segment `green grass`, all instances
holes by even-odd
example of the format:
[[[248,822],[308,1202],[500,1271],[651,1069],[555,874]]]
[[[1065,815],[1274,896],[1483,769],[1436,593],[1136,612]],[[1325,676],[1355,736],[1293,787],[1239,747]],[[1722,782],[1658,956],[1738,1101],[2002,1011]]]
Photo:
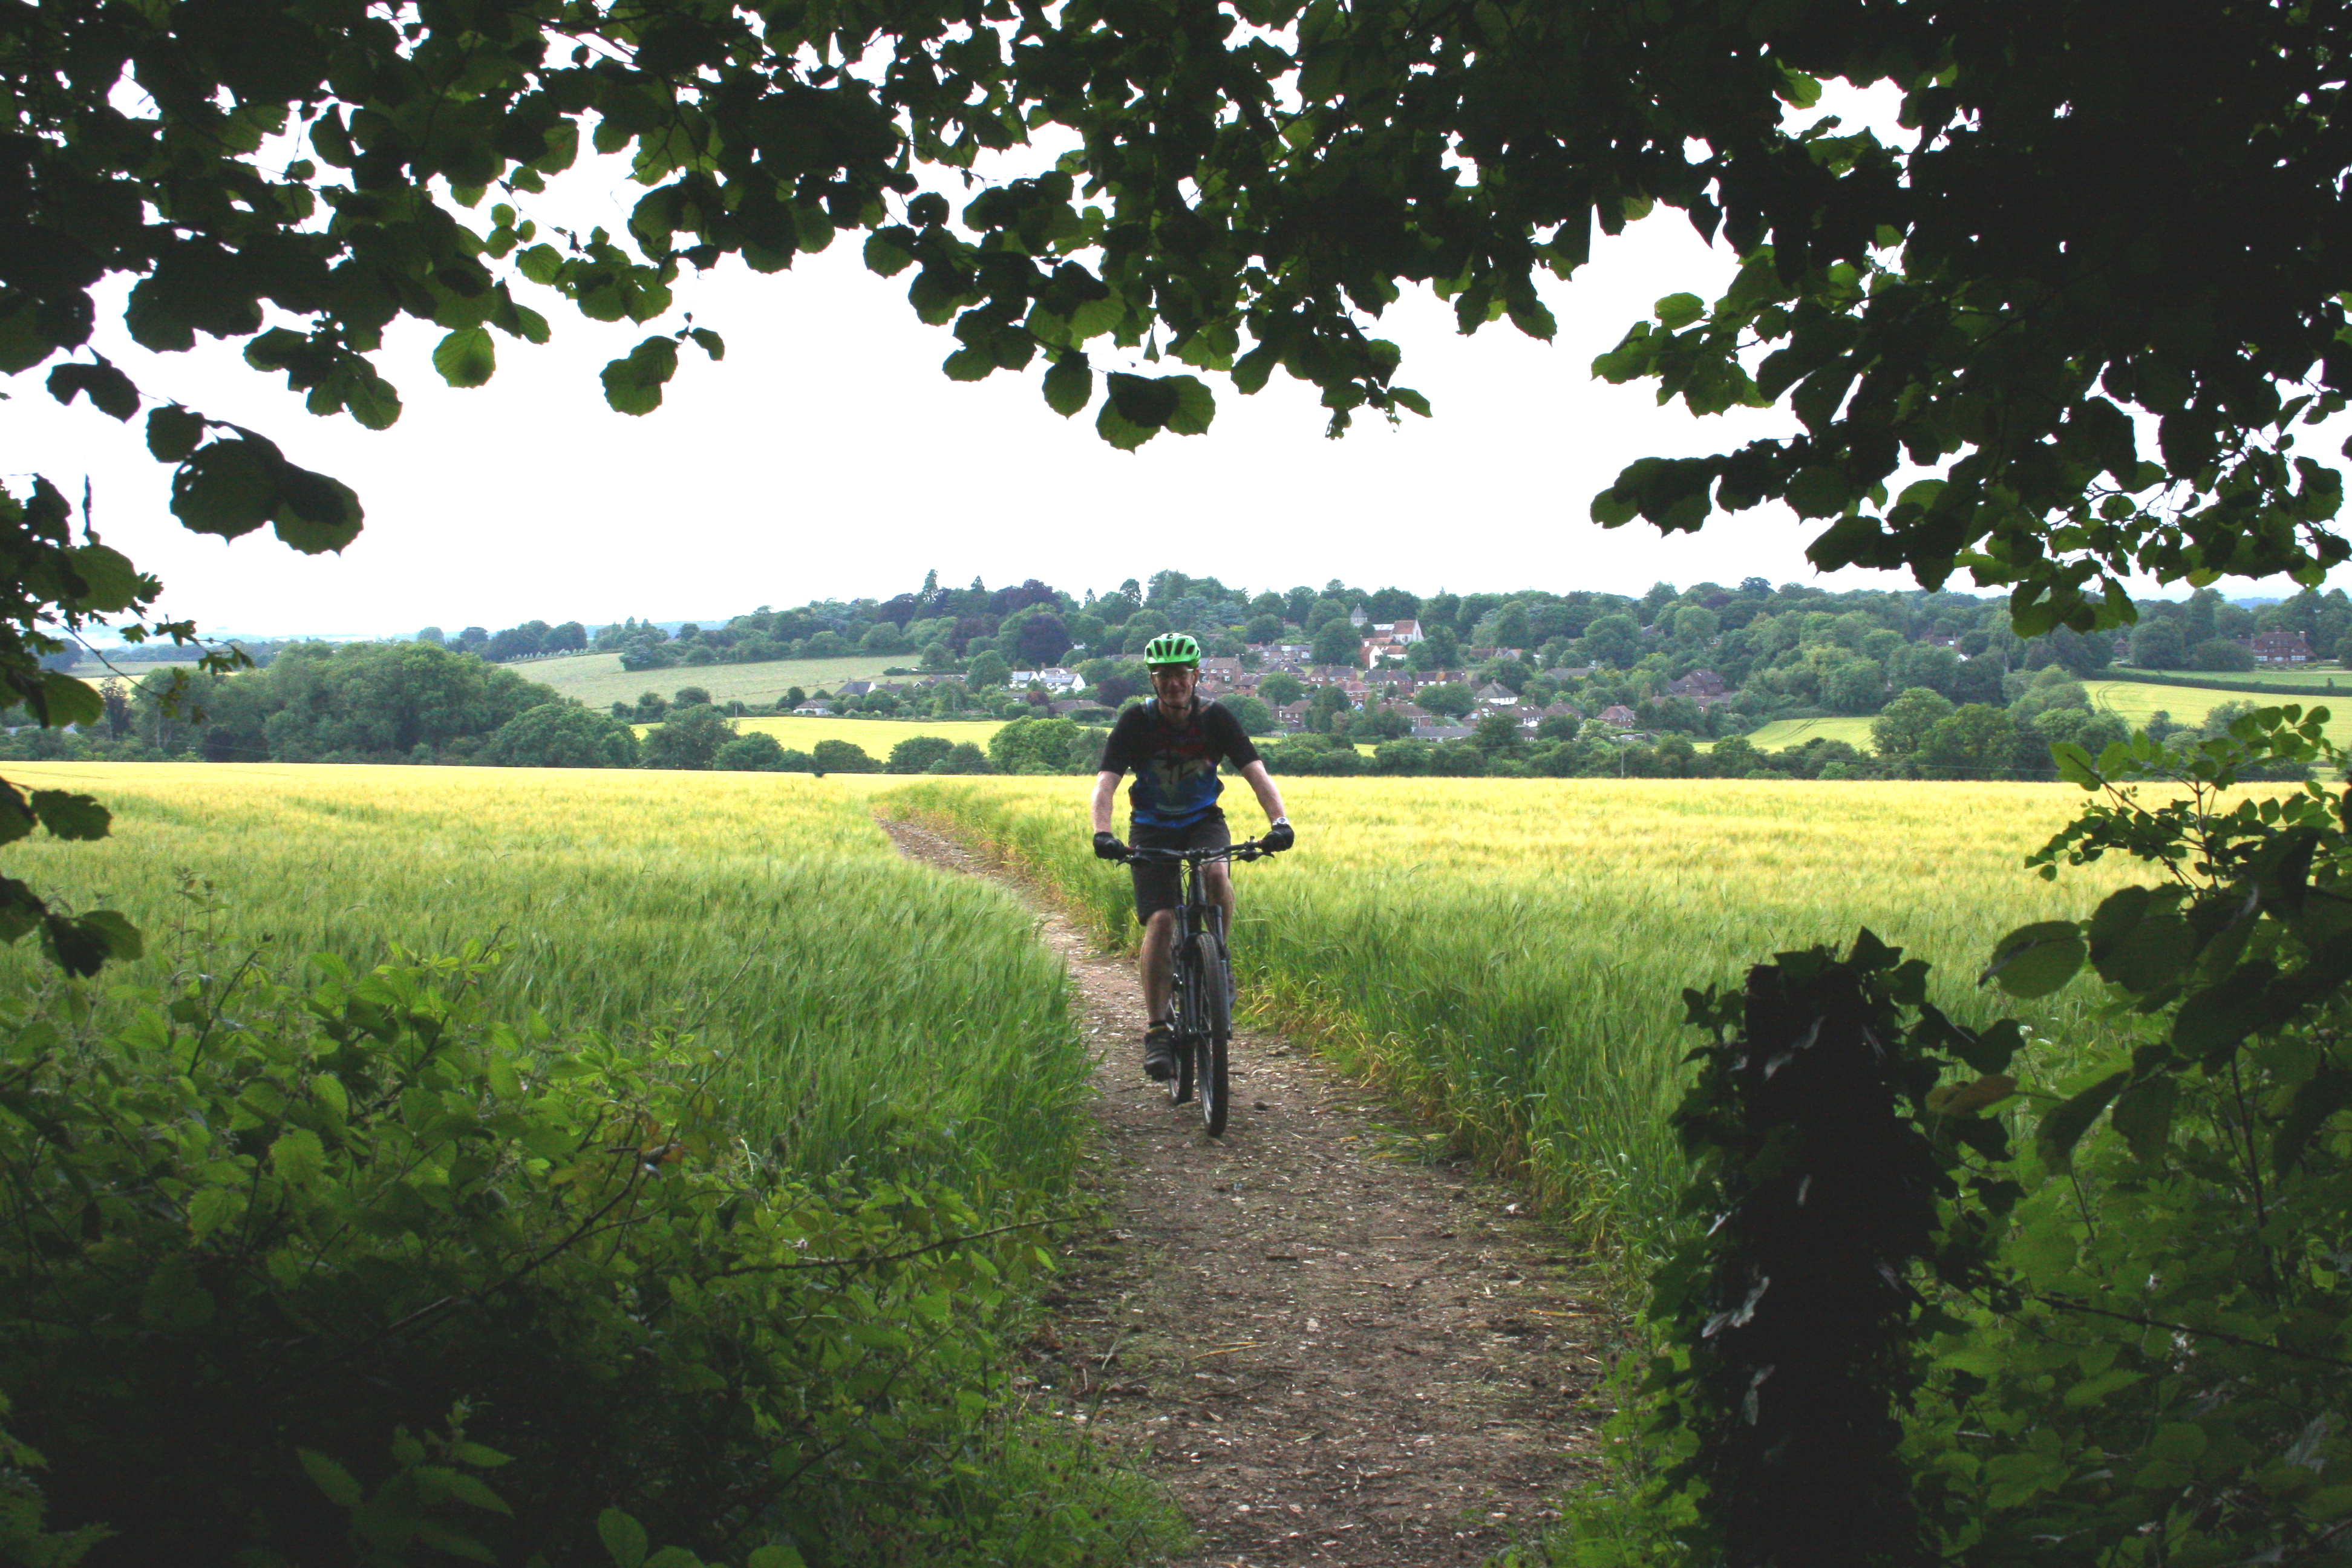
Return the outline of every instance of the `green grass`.
[[[2339,663],[2330,661],[2297,666],[2263,666],[2248,671],[2233,671],[2216,678],[2242,683],[2323,686],[2333,680],[2352,695],[2352,678]],[[2200,672],[2145,670],[2131,667],[2130,673],[2166,684],[2196,686]]]
[[[2272,704],[2257,694],[2219,689],[2094,679],[2084,683],[2095,707],[2116,714],[2135,729],[2144,727],[2156,711],[2168,711],[2175,723],[2192,729],[2201,724],[2210,709],[2228,703],[2251,703],[2259,706],[2295,703],[2307,710],[2318,706],[2329,709],[2328,736],[2339,744],[2352,742],[2352,689],[2347,689],[2342,702],[2305,696],[2282,696]]]
[[[2126,872],[2107,864],[2046,885],[2019,864],[2079,806],[2080,792],[2060,784],[1284,779],[1283,789],[1303,837],[1295,854],[1242,868],[1236,966],[1260,1013],[1317,1037],[1348,1067],[1379,1079],[1625,1262],[1652,1253],[1669,1231],[1685,1167],[1667,1125],[1696,1037],[1680,1023],[1682,988],[1736,982],[1747,966],[1795,945],[1849,942],[1862,925],[1934,963],[1932,995],[1957,1016],[1984,1020],[1998,1004],[1972,984],[1995,941],[2033,920],[2084,915]],[[916,781],[874,792],[877,809],[931,817],[1008,857],[1079,910],[1107,943],[1128,943],[1134,931],[1125,875],[1093,860],[1086,839],[1083,780]],[[2079,987],[2025,1013],[2044,1032],[2083,1028],[2088,993]],[[1255,826],[1245,802],[1235,824]]]
[[[150,932],[150,954],[125,973],[162,973],[207,931],[221,962],[290,965],[319,951],[365,967],[397,945],[430,954],[496,936],[514,952],[495,983],[504,1003],[539,1007],[559,1025],[627,1036],[662,1023],[695,1030],[732,1055],[728,1090],[755,1139],[781,1139],[795,1165],[814,1175],[845,1165],[976,1181],[984,1169],[1034,1188],[1055,1188],[1074,1160],[1087,1071],[1057,964],[1036,946],[1020,906],[986,885],[906,863],[854,796],[808,775],[334,766],[26,763],[11,770],[21,784],[89,791],[117,813],[113,837],[91,845],[26,839],[13,847],[10,872],[75,907],[110,903]],[[182,867],[219,889],[218,912],[196,918],[175,889]],[[0,950],[0,963],[38,972],[30,942]]]
[[[1823,718],[1775,720],[1748,733],[1746,738],[1759,750],[1777,751],[1802,745],[1815,739],[1844,742],[1865,752],[1873,751],[1870,717],[1840,716]]]
[[[678,689],[694,685],[709,691],[715,701],[772,704],[795,685],[809,692],[836,689],[844,680],[881,679],[886,667],[909,665],[912,655],[869,656],[669,668],[632,672],[622,669],[618,653],[588,653],[516,662],[508,667],[525,678],[550,685],[560,693],[603,710],[614,701],[634,701],[647,689],[668,699]]]

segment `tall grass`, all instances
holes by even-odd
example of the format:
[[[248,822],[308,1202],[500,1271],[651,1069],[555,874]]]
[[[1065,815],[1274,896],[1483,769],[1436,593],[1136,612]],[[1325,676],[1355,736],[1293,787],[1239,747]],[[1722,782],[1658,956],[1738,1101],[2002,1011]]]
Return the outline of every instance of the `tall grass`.
[[[2053,886],[2021,869],[2020,859],[2071,816],[2081,795],[2064,785],[1677,781],[1284,780],[1302,842],[1292,855],[1236,868],[1241,892],[1235,960],[1263,1015],[1317,1035],[1346,1066],[1379,1078],[1630,1263],[1663,1243],[1685,1173],[1667,1124],[1696,1037],[1682,1023],[1682,988],[1730,982],[1779,950],[1849,942],[1862,925],[1934,963],[1934,999],[1962,1019],[1998,1011],[1971,984],[1994,941],[2025,921],[2084,914],[2122,874],[2072,876]],[[1080,785],[1066,780],[993,780],[911,783],[877,795],[883,810],[931,817],[1015,862],[1085,914],[1107,943],[1132,942],[1127,876],[1091,858]],[[2038,1016],[2044,1031],[2082,1030],[2078,1002]]]
[[[88,790],[115,811],[113,837],[90,845],[30,840],[12,847],[11,871],[76,908],[102,903],[121,910],[149,933],[149,957],[108,973],[131,979],[171,966],[208,942],[215,962],[292,966],[315,951],[372,965],[396,946],[430,954],[495,937],[513,954],[493,983],[504,1001],[538,1008],[561,1028],[593,1027],[622,1037],[661,1025],[693,1031],[731,1052],[728,1088],[750,1137],[775,1144],[792,1167],[813,1176],[847,1168],[884,1178],[909,1171],[970,1189],[988,1179],[1047,1192],[1062,1186],[1076,1155],[1087,1068],[1057,963],[1037,947],[1024,912],[996,889],[903,862],[861,805],[834,784],[800,775],[425,768],[125,764],[21,764],[11,773],[29,785]],[[202,913],[178,892],[184,872],[212,882],[216,909]],[[38,972],[28,944],[0,951],[0,965]]]

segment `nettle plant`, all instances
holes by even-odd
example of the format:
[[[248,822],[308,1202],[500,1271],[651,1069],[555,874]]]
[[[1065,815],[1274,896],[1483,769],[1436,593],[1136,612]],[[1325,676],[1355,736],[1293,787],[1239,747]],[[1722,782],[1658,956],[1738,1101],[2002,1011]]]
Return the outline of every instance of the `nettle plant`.
[[[2249,774],[2344,772],[2320,711],[2284,706],[2242,718],[2227,736],[2176,752],[2138,737],[2099,756],[2060,747],[2061,769],[2097,798],[2030,861],[2045,876],[2122,853],[2158,875],[2109,895],[2088,920],[2034,923],[2000,942],[1983,977],[2020,999],[2048,996],[2089,971],[2108,988],[2096,1022],[2106,1057],[2049,1082],[2032,1076],[2055,1053],[2009,1019],[1969,1029],[1925,1002],[1925,972],[1864,934],[1850,954],[1791,953],[1753,972],[1744,994],[1690,994],[1693,1019],[1717,1036],[1677,1123],[1699,1164],[1689,1204],[1706,1229],[1657,1275],[1652,1314],[1663,1341],[1647,1384],[1662,1467],[1638,1537],[1710,1562],[2201,1564],[2338,1561],[2352,1536],[2352,805],[2342,787],[2310,782],[2242,792]],[[1617,1560],[1596,1541],[1583,1558]]]

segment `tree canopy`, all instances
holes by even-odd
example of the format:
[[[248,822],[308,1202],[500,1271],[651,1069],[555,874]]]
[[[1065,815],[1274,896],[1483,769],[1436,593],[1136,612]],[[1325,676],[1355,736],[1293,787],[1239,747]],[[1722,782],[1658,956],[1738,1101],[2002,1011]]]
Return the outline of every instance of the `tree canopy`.
[[[1209,425],[1214,375],[1252,393],[1278,367],[1319,387],[1337,430],[1359,409],[1426,411],[1374,323],[1407,284],[1451,298],[1465,331],[1501,317],[1549,336],[1538,274],[1570,275],[1603,234],[1664,202],[1743,258],[1722,300],[1672,296],[1598,366],[1611,379],[1651,378],[1697,413],[1785,400],[1803,429],[1711,458],[1636,461],[1594,505],[1601,521],[1684,529],[1772,498],[1828,521],[1813,558],[2014,583],[2024,624],[2092,623],[2086,591],[2118,571],[2315,574],[2347,553],[2330,530],[2341,482],[2291,447],[2294,420],[2340,410],[2347,384],[2343,6],[2228,7],[2072,0],[2054,8],[1831,0],[1654,13],[1533,3],[1431,7],[1399,0],[1081,0],[1058,7],[621,3],[387,7],[356,0],[102,0],[14,11],[0,27],[0,72],[17,125],[0,163],[14,209],[0,246],[0,369],[55,363],[49,390],[128,419],[147,402],[120,370],[88,353],[100,283],[128,276],[125,327],[152,350],[229,337],[324,413],[388,426],[401,402],[371,359],[401,315],[446,329],[434,365],[455,386],[489,378],[499,335],[536,342],[550,326],[526,300],[557,294],[593,319],[666,321],[679,271],[732,254],[766,271],[857,230],[877,270],[913,270],[909,301],[956,335],[950,377],[1036,369],[1047,402],[1124,446]],[[145,427],[188,527],[233,536],[268,523],[299,550],[341,548],[362,518],[348,489],[294,466],[260,434],[157,403]],[[623,234],[539,231],[524,208],[582,150],[627,153],[643,193]],[[1899,85],[1907,143],[1786,120],[1832,78]],[[603,374],[614,407],[654,408],[685,344],[722,352],[713,332],[682,324],[655,331]],[[1026,174],[978,180],[960,212],[927,184],[992,155]],[[1188,370],[1097,378],[1087,356],[1107,342]]]
[[[402,403],[373,358],[403,316],[441,328],[434,370],[460,388],[493,375],[499,337],[536,343],[551,330],[534,300],[651,330],[601,375],[612,407],[651,411],[687,348],[722,353],[716,332],[672,317],[674,283],[728,255],[771,272],[852,232],[925,321],[953,327],[949,376],[1035,374],[1046,404],[1122,447],[1209,427],[1218,383],[1252,394],[1278,368],[1318,387],[1336,434],[1360,411],[1427,413],[1377,321],[1407,286],[1448,298],[1465,332],[1503,318],[1538,338],[1554,331],[1538,277],[1570,278],[1594,242],[1663,203],[1740,258],[1723,297],[1669,296],[1595,367],[1704,412],[1785,403],[1800,428],[1707,458],[1637,459],[1591,505],[1599,521],[1682,530],[1776,499],[1823,524],[1811,558],[2010,585],[2020,631],[2128,619],[2117,576],[2318,575],[2344,558],[2338,472],[2293,447],[2296,426],[2342,412],[2352,370],[2347,336],[2345,5],[1821,0],[1657,8],[1368,0],[1071,0],[1057,5],[548,0],[394,5],[352,0],[89,0],[0,16],[0,82],[12,115],[0,156],[0,369],[142,427],[187,528],[232,538],[268,525],[298,551],[340,550],[362,526],[360,498],[255,431],[147,395],[91,347],[100,300],[120,298],[130,337],[157,352],[228,338],[323,414],[388,426]],[[59,619],[144,614],[156,585],[90,538],[71,543],[66,496],[39,479],[5,506],[16,635],[0,653],[9,686],[35,710],[80,702],[35,668]],[[585,146],[625,157],[642,190],[622,233],[541,228],[528,209]],[[1832,79],[1901,89],[1903,138],[1793,120]],[[1106,349],[1150,368],[1096,374]]]

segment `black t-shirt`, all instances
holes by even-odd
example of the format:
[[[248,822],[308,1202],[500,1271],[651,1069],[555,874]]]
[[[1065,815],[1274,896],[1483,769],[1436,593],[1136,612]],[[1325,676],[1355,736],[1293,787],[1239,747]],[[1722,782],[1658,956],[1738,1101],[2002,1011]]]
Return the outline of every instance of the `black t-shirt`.
[[[1259,759],[1255,748],[1237,721],[1216,702],[1195,699],[1190,722],[1180,729],[1164,721],[1156,698],[1125,710],[1118,718],[1107,742],[1099,771],[1136,774],[1129,794],[1132,821],[1149,826],[1179,827],[1190,826],[1214,810],[1223,786],[1216,771],[1221,759],[1239,769]]]

